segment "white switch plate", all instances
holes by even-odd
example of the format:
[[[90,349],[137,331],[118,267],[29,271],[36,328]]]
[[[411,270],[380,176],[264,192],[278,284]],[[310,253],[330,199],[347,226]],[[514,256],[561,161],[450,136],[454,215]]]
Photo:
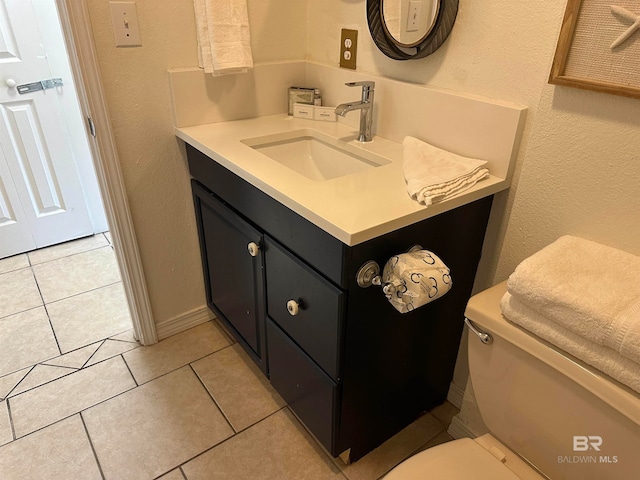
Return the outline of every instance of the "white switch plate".
[[[409,6],[407,22],[407,32],[418,31],[421,20],[422,0],[413,0],[409,2]]]
[[[141,41],[136,8],[136,3],[133,1],[120,2],[112,1],[109,3],[114,31],[116,46],[120,47],[125,46],[142,46]]]

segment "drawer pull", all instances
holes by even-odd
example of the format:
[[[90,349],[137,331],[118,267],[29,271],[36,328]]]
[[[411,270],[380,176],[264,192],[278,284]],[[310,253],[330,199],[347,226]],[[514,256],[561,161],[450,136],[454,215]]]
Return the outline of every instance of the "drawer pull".
[[[298,314],[299,312],[299,304],[294,300],[289,300],[286,305],[288,311],[290,315],[294,316]]]
[[[252,257],[256,257],[259,253],[260,248],[258,244],[254,242],[250,242],[247,246],[248,251],[249,253]]]

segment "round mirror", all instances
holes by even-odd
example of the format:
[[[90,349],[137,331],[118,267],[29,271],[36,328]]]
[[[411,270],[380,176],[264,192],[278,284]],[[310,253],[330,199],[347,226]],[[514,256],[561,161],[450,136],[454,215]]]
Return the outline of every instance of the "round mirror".
[[[369,28],[374,41],[379,49],[388,57],[399,60],[404,60],[422,58],[432,53],[442,45],[448,36],[454,24],[458,8],[458,0],[367,0],[367,13]]]

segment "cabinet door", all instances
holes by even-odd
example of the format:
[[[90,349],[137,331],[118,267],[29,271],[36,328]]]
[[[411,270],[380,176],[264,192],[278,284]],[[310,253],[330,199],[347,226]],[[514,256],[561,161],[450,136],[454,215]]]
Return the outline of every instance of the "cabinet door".
[[[264,261],[261,246],[263,242],[262,233],[239,216],[198,183],[194,180],[192,184],[200,241],[208,306],[229,325],[239,341],[257,358],[259,364],[264,363],[263,354],[265,350],[264,321],[265,302],[264,291]],[[252,244],[254,248],[251,253],[248,246]]]

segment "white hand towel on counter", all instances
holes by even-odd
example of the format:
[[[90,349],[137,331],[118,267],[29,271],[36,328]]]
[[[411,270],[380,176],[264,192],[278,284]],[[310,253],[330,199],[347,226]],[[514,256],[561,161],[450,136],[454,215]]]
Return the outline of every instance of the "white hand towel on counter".
[[[597,344],[561,326],[520,302],[507,291],[500,302],[503,314],[508,320],[520,326],[606,374],[640,393],[640,365],[605,346]]]
[[[610,348],[640,364],[640,257],[594,242],[571,236],[564,236],[520,263],[507,282],[508,291],[520,302],[567,329],[593,342]]]
[[[250,41],[250,31],[248,19],[247,0],[194,0],[197,31],[199,63],[206,73],[211,73],[215,76],[240,73],[244,72],[253,67],[253,62]]]
[[[412,137],[408,136],[404,138],[403,171],[409,195],[415,200],[428,206],[435,202],[442,201],[471,187],[480,180],[488,176],[488,170],[484,166],[488,162],[461,156],[444,150]]]

